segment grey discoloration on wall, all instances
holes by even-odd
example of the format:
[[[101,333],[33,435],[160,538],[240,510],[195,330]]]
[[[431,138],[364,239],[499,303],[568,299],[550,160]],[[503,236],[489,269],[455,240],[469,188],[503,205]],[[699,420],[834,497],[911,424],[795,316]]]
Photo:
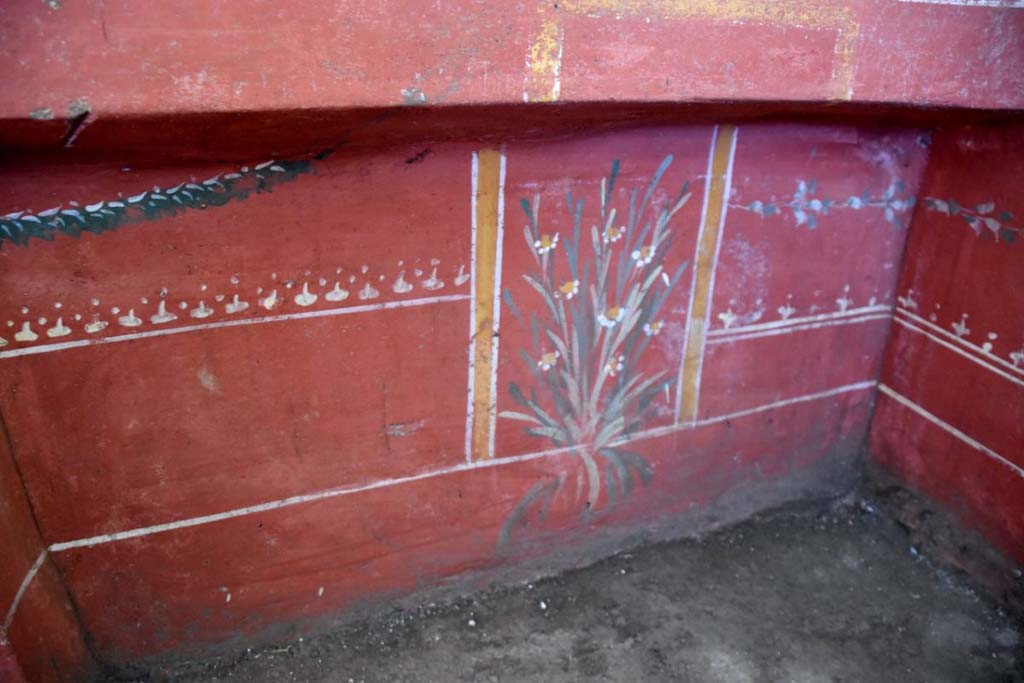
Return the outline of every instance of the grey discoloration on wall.
[[[41,107],[31,111],[28,116],[34,120],[52,120],[54,117],[53,111],[47,107]]]

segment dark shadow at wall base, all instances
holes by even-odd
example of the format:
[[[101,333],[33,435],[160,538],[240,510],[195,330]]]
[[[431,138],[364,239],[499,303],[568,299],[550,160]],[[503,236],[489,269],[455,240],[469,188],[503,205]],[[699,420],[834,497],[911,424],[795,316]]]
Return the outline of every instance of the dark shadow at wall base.
[[[1018,565],[995,549],[980,534],[963,526],[949,510],[920,493],[907,489],[899,478],[870,459],[866,462],[863,488],[865,496],[875,502],[883,514],[899,523],[907,532],[914,551],[936,563],[942,568],[964,575],[984,593],[988,595],[1017,618],[1024,621],[1024,572]]]

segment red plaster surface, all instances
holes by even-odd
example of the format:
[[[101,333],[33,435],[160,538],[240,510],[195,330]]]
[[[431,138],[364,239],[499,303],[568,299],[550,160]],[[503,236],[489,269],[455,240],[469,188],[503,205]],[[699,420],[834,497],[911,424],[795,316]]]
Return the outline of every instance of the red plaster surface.
[[[470,281],[455,282],[461,265],[469,274],[471,245],[471,145],[416,145],[367,152],[341,150],[267,193],[106,232],[3,247],[1,319],[9,350],[256,318],[264,314],[312,317],[190,331],[5,358],[0,403],[45,542],[49,545],[172,522],[164,531],[57,551],[30,587],[21,609],[67,629],[62,602],[40,603],[59,571],[98,656],[117,664],[242,639],[420,590],[551,559],[553,544],[572,557],[586,557],[589,544],[700,515],[731,500],[762,487],[771,501],[799,494],[786,483],[815,467],[841,474],[868,427],[871,387],[804,401],[811,394],[874,379],[885,327],[879,320],[707,346],[699,418],[713,418],[753,408],[763,411],[675,431],[676,389],[655,397],[639,428],[661,430],[627,444],[653,468],[653,480],[614,504],[606,478],[591,513],[581,516],[589,490],[580,459],[572,453],[466,466],[465,443]],[[573,227],[564,194],[584,200],[584,250],[596,215],[601,177],[621,158],[615,203],[625,213],[631,189],[643,190],[664,155],[676,157],[652,202],[663,207],[688,180],[692,197],[671,222],[674,240],[664,259],[668,269],[691,262],[662,312],[666,326],[650,345],[637,371],[679,373],[713,129],[692,126],[638,129],[548,142],[508,142],[502,279],[523,314],[545,313],[521,276],[531,263],[518,199],[541,193],[541,231],[560,234],[562,251]],[[712,302],[712,321],[731,304],[743,315],[762,305],[769,321],[790,291],[804,316],[813,302],[834,313],[837,288],[850,281],[856,307],[869,295],[891,302],[892,265],[905,234],[876,207],[824,215],[814,229],[796,223],[791,211],[765,218],[737,208],[727,214]],[[921,154],[913,133],[894,137],[839,127],[753,126],[741,129],[732,202],[783,201],[807,173],[834,199],[861,190],[875,197],[897,176],[913,185]],[[47,167],[39,162],[26,172],[6,170],[5,210],[46,208],[76,198],[84,204],[235,170],[231,164],[120,169],[116,164]],[[533,381],[518,356],[530,337],[502,302],[496,410],[514,409],[507,383]],[[554,444],[498,417],[495,457],[537,454]],[[560,481],[543,521],[534,507],[501,545],[502,528],[531,487]],[[73,329],[68,336],[19,343],[12,338],[25,320],[42,336],[61,315]],[[322,317],[345,308],[454,295],[452,300]],[[275,287],[284,301],[271,311],[257,309],[257,301]],[[178,318],[158,325],[149,321],[161,299]],[[92,337],[82,327],[94,314],[111,324]],[[324,299],[336,280],[351,292],[341,303]],[[115,321],[132,307],[144,324],[126,329]],[[251,307],[231,315],[223,309],[235,292]],[[306,307],[295,299],[306,282],[319,299]],[[357,293],[368,281],[381,292],[377,299],[359,300]],[[424,284],[435,266],[446,286],[429,291]],[[200,298],[215,311],[207,318],[192,318]],[[17,621],[11,640],[40,633]],[[403,269],[412,293],[391,289]],[[205,521],[197,517],[234,510],[232,517]]]
[[[99,651],[116,660],[129,660],[187,644],[215,642],[282,623],[373,603],[382,595],[396,597],[420,587],[436,585],[447,577],[547,556],[554,541],[567,553],[613,529],[651,523],[704,507],[735,488],[793,475],[824,458],[850,454],[867,423],[869,404],[866,391],[815,404],[793,406],[776,413],[774,421],[761,415],[637,443],[634,447],[650,457],[657,473],[650,486],[611,515],[580,527],[572,489],[556,500],[543,523],[533,519],[504,554],[495,553],[496,534],[507,513],[534,482],[562,475],[575,482],[579,460],[572,456],[559,456],[436,477],[190,529],[59,554],[59,562]]]
[[[80,627],[72,612],[66,589],[50,562],[46,562],[25,591],[6,633],[0,623],[0,681],[19,683],[23,671],[29,681],[42,683],[72,681],[89,673],[92,667],[91,655],[86,651]],[[0,618],[6,619],[23,581],[43,550],[28,501],[6,443],[0,445],[0,546],[3,550],[0,566]]]
[[[936,137],[932,160],[921,195],[955,201],[973,211],[979,204],[996,203],[988,217],[996,217],[1004,231],[998,242],[986,225],[976,234],[963,218],[924,208],[918,210],[908,239],[907,258],[899,293],[914,300],[911,312],[946,331],[945,335],[918,321],[901,318],[931,333],[935,340],[895,323],[882,375],[883,383],[1019,468],[1024,467],[1024,354],[1015,366],[1012,353],[1024,349],[1024,302],[1018,282],[1024,262],[1024,243],[1020,238],[1022,208],[1019,197],[1024,137],[1019,126],[992,129],[968,128],[948,131]],[[998,462],[890,400],[883,399],[872,430],[873,450],[880,461],[904,476],[914,486],[955,508],[967,523],[980,529],[1005,552],[1019,561],[1024,557],[1024,473]],[[975,345],[973,349],[956,340],[954,325],[967,315],[963,341]],[[1013,218],[997,218],[1004,210],[1013,213]]]
[[[336,5],[310,0],[287,5],[200,0],[182,8],[117,0],[98,4],[62,4],[58,10],[32,0],[17,0],[0,9],[0,38],[9,49],[0,64],[11,96],[0,107],[0,118],[27,122],[30,112],[47,107],[57,119],[66,118],[73,102],[87,100],[97,119],[134,114],[403,106],[408,101],[447,105],[522,102],[525,83],[531,77],[530,50],[547,21],[563,26],[562,100],[674,101],[724,100],[821,102],[834,100],[1013,109],[1024,104],[1024,49],[1019,41],[1024,13],[1011,8],[913,4],[880,0],[783,1],[768,9],[760,2],[680,3],[527,2],[511,4],[462,0],[427,9],[401,1]],[[24,127],[42,142],[59,133],[48,120]]]

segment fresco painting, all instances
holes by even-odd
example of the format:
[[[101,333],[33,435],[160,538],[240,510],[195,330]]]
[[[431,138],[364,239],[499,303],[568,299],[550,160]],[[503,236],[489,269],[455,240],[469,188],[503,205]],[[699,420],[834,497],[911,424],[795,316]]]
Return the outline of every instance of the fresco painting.
[[[969,211],[931,198],[915,206],[926,149],[914,131],[895,134],[837,126],[722,125],[631,129],[560,140],[408,148],[242,167],[238,178],[214,171],[207,194],[169,180],[175,169],[148,169],[135,179],[160,189],[129,195],[116,171],[69,177],[69,195],[118,198],[33,214],[34,187],[11,180],[1,197],[13,211],[5,217],[0,405],[44,545],[42,557],[60,570],[95,646],[109,659],[144,657],[202,646],[189,626],[203,610],[211,637],[334,613],[373,595],[391,595],[540,557],[553,541],[578,549],[598,534],[626,536],[667,515],[687,519],[752,486],[779,486],[776,501],[785,500],[785,476],[822,467],[848,472],[860,450],[890,326],[916,326],[1023,384],[1024,350],[1010,331],[975,315],[973,308],[925,299],[928,283],[896,280],[913,210],[947,221],[967,213],[968,237],[1012,251],[1013,218],[984,201]],[[128,561],[147,569],[124,586],[137,600],[119,604],[104,576]],[[195,569],[214,556],[222,569]],[[88,273],[67,267],[88,261]]]

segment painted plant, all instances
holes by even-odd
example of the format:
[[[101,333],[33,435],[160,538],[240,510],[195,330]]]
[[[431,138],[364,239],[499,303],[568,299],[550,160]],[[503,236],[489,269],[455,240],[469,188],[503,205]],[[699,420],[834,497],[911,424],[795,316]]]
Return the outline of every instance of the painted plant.
[[[901,180],[893,181],[882,195],[873,198],[867,191],[859,196],[851,196],[845,199],[830,198],[821,194],[815,180],[806,181],[801,179],[797,181],[797,189],[790,198],[766,201],[758,200],[748,203],[730,203],[730,208],[754,212],[764,218],[787,211],[791,213],[797,226],[805,226],[810,229],[815,229],[822,217],[826,216],[832,211],[851,209],[855,210],[870,209],[881,210],[887,222],[898,228],[904,227],[906,219],[900,217],[914,207],[915,197],[906,195],[905,183]]]
[[[637,479],[647,484],[653,471],[642,456],[623,447],[629,436],[641,426],[653,399],[675,380],[668,371],[646,372],[640,362],[653,337],[664,327],[663,306],[686,268],[685,262],[669,274],[665,261],[672,239],[671,220],[690,198],[686,185],[669,204],[655,208],[651,200],[673,157],[669,156],[658,167],[645,191],[631,190],[625,220],[612,202],[620,162],[614,161],[609,175],[601,181],[599,223],[583,234],[584,201],[567,192],[567,207],[573,218],[573,234],[564,236],[541,228],[539,195],[520,201],[527,221],[523,233],[535,267],[523,276],[541,302],[540,314],[533,312],[525,319],[506,288],[503,297],[510,312],[530,331],[531,347],[520,354],[533,380],[527,388],[511,382],[508,390],[520,410],[501,412],[503,418],[524,422],[527,432],[558,447],[570,448],[582,460],[586,490],[585,516],[595,511],[603,488],[609,509],[633,491]],[[501,534],[504,541],[537,502],[543,512],[564,481],[537,483],[514,510]]]
[[[127,225],[170,216],[189,209],[204,209],[246,199],[250,194],[268,191],[276,185],[294,180],[298,175],[310,172],[313,165],[308,161],[277,161],[271,160],[252,167],[243,167],[237,171],[218,175],[202,181],[190,180],[169,188],[156,187],[128,197],[120,197],[83,206],[74,201],[36,213],[29,211],[20,211],[0,216],[0,248],[7,242],[17,245],[25,245],[32,239],[53,240],[56,233],[78,238],[82,233],[103,233]]]

